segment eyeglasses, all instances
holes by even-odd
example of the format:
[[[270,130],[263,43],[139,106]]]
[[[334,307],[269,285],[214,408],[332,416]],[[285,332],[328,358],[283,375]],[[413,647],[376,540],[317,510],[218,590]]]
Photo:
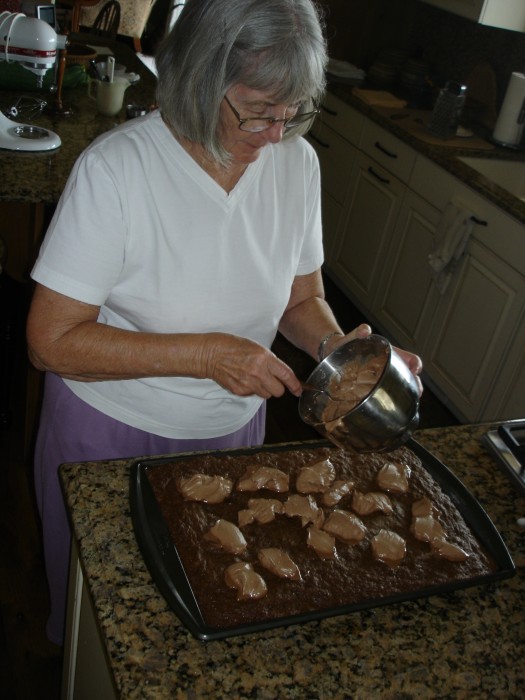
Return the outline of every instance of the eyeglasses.
[[[242,118],[226,96],[224,98],[226,102],[239,122],[238,129],[248,132],[257,133],[269,129],[277,123],[282,123],[285,130],[288,130],[306,123],[313,120],[315,116],[319,113],[319,109],[306,113],[299,113],[290,117],[278,118],[270,116]]]

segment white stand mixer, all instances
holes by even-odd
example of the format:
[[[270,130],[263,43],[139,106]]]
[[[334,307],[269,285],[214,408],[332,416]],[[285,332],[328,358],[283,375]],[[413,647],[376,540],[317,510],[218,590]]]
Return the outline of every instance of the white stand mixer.
[[[16,62],[37,76],[37,86],[41,86],[45,73],[56,64],[57,50],[66,48],[67,36],[58,35],[51,26],[42,20],[28,17],[20,13],[7,12],[0,13],[0,61]],[[61,139],[56,133],[33,125],[17,123],[9,119],[0,110],[0,149],[30,152],[55,150],[61,146]]]

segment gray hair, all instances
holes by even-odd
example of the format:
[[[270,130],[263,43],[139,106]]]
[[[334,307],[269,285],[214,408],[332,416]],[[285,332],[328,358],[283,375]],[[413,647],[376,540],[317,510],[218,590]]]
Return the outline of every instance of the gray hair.
[[[311,111],[321,97],[325,87],[325,69],[327,61],[326,41],[323,32],[321,13],[314,0],[188,0],[172,30],[162,42],[156,56],[158,74],[157,101],[164,119],[177,135],[202,145],[214,159],[223,164],[228,163],[229,155],[222,146],[217,135],[220,106],[225,94],[234,84],[241,83],[252,89],[270,92],[278,102],[291,104],[301,100],[303,112]],[[303,133],[308,126],[302,125],[287,131],[286,137]]]

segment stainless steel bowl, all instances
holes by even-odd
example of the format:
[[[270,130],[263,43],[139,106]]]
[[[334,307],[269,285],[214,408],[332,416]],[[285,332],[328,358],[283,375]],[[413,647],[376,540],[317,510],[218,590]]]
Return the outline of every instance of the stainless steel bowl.
[[[302,419],[339,447],[356,452],[381,452],[395,449],[407,441],[419,423],[419,391],[417,382],[407,365],[384,337],[377,335],[372,335],[364,339],[356,339],[339,347],[321,362],[306,381],[299,403],[299,412]],[[355,406],[342,399],[345,375],[354,370],[365,371],[372,361],[381,367],[384,358],[384,365],[378,372],[377,381]]]

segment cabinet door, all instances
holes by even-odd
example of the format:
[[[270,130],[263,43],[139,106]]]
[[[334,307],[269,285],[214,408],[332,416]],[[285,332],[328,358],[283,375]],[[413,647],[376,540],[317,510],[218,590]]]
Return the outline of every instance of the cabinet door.
[[[515,375],[508,386],[501,402],[495,406],[490,406],[484,411],[483,420],[492,420],[497,417],[498,420],[505,419],[525,419],[525,358]]]
[[[433,284],[428,263],[428,256],[431,251],[437,226],[440,220],[441,212],[417,195],[408,191],[403,201],[395,229],[386,253],[383,273],[376,302],[373,309],[373,314],[381,326],[399,345],[411,350],[417,350],[425,338],[428,322],[438,301],[438,294]]]
[[[482,11],[484,0],[424,0],[422,1],[432,5],[451,12],[455,14],[463,16],[476,21],[478,20]],[[507,0],[498,0],[501,2],[505,2]]]
[[[400,181],[363,153],[358,152],[352,174],[346,214],[338,235],[331,268],[336,279],[359,307],[368,311],[372,308],[384,260],[385,251],[399,210],[401,199],[406,188]]]
[[[346,197],[349,188],[351,171],[355,158],[356,150],[354,146],[321,121],[317,120],[307,138],[316,150],[320,162],[322,194],[322,215],[325,256],[328,265],[332,259],[334,247]]]
[[[484,416],[484,408],[490,399],[490,394],[508,350],[508,344],[520,322],[525,304],[525,286],[522,276],[474,238],[469,241],[469,249],[447,292],[440,298],[436,311],[429,320],[427,337],[422,347],[422,354],[426,370],[462,416],[467,420],[476,421]]]
[[[481,420],[525,419],[525,306],[521,320],[516,326],[514,335],[508,339],[506,344],[508,353],[504,358],[501,371],[495,380],[489,394],[488,399],[481,416]]]
[[[424,0],[422,1],[453,13],[468,18],[485,25],[520,31],[525,31],[525,5],[522,0]]]

